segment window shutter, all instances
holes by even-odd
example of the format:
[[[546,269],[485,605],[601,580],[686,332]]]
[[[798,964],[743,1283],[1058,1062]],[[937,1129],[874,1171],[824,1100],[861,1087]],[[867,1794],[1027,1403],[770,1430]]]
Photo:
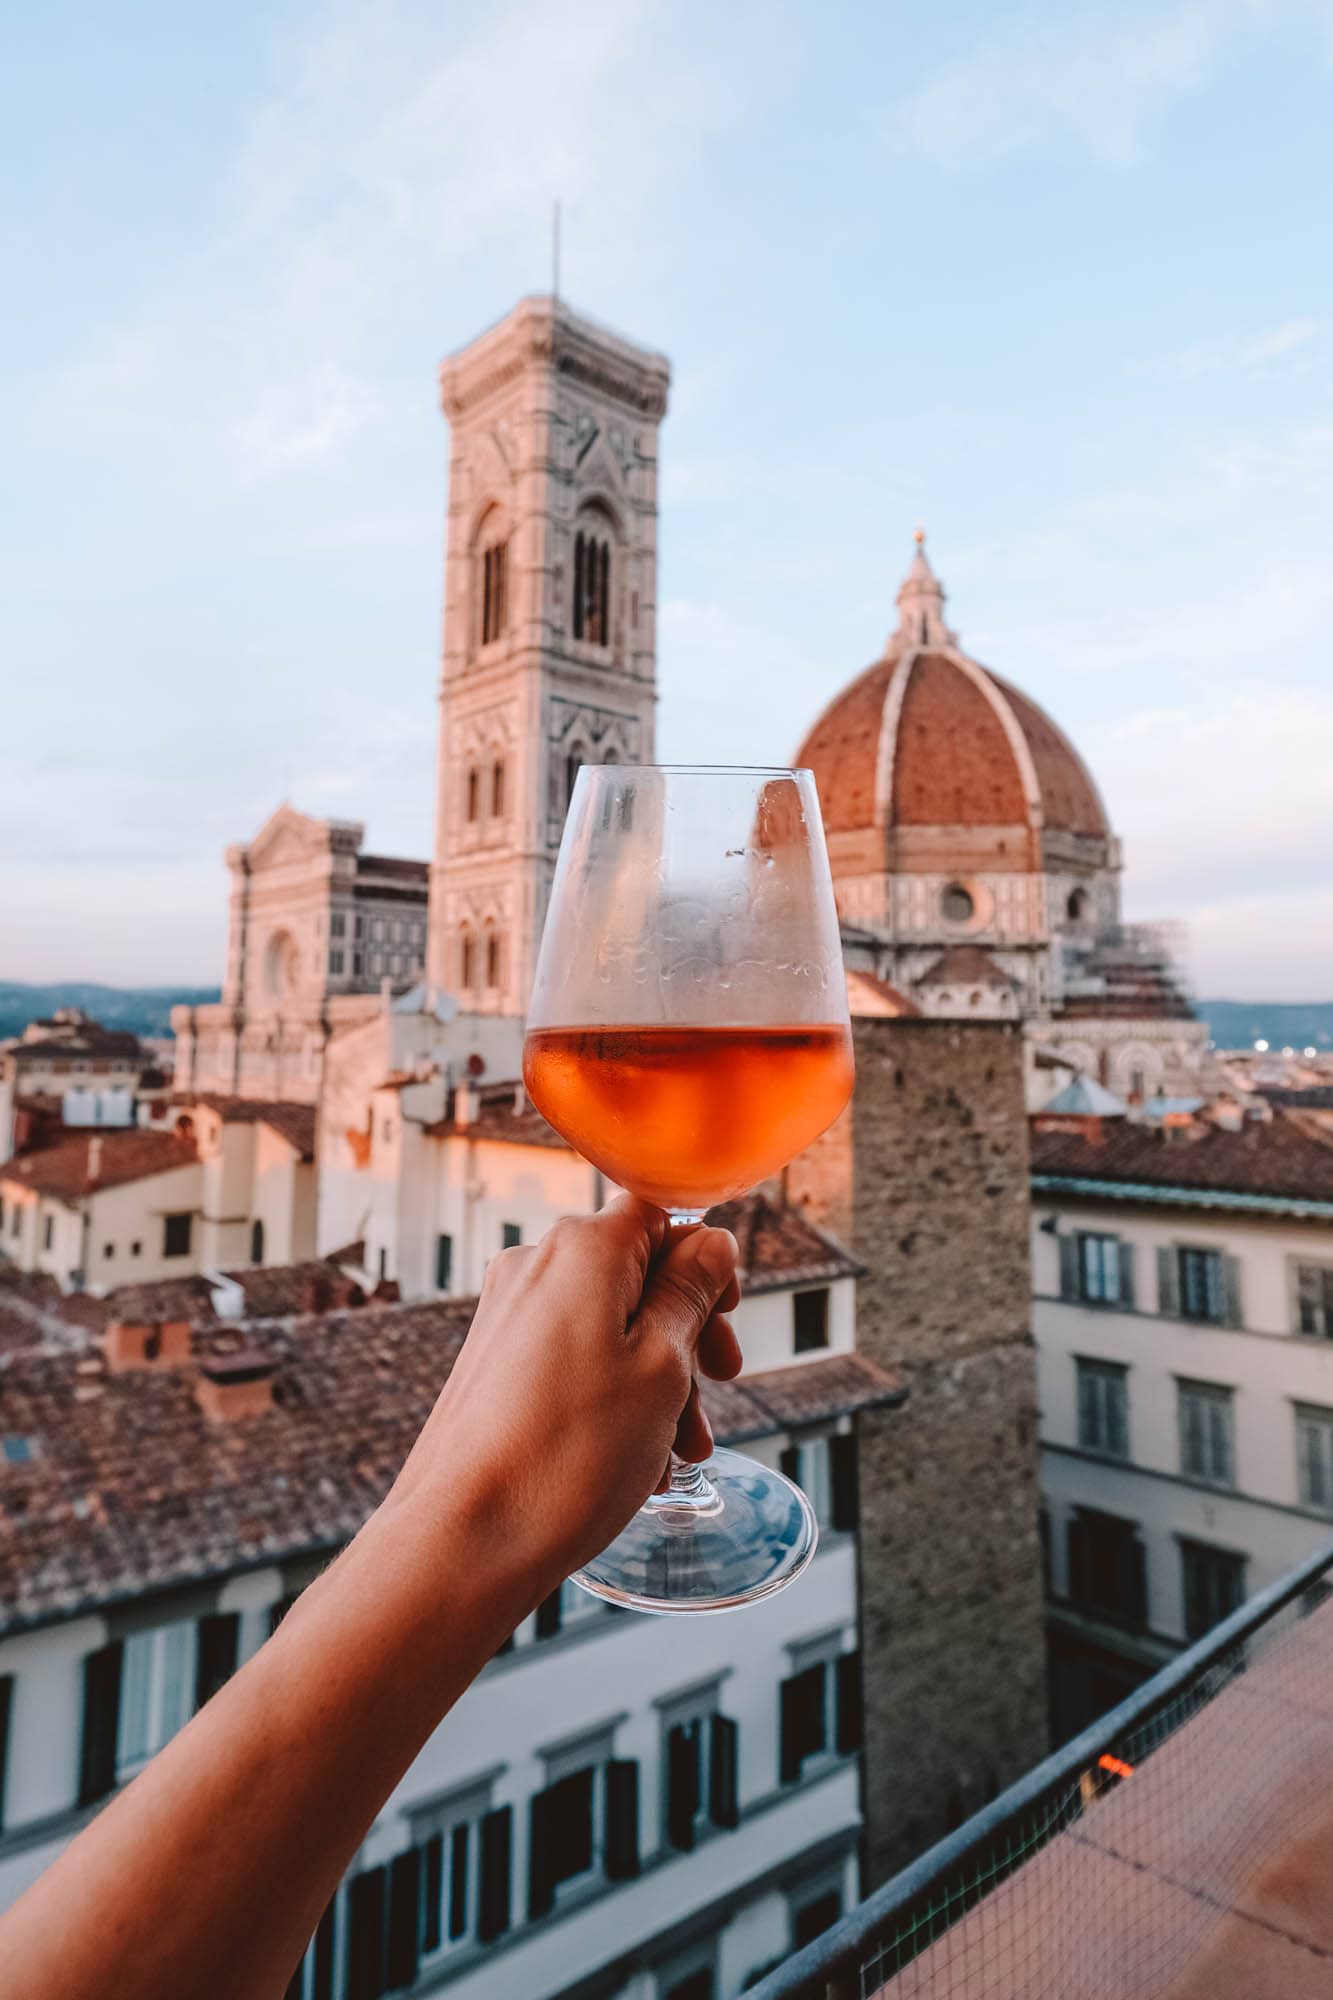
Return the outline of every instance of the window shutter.
[[[0,1676],[0,1830],[5,1825],[5,1791],[7,1771],[10,1721],[12,1706],[13,1676]]]
[[[480,1823],[480,1886],[478,1935],[482,1942],[491,1942],[506,1931],[510,1924],[511,1886],[510,1878],[512,1807],[505,1805],[485,1814]]]
[[[844,1754],[859,1750],[862,1743],[862,1689],[861,1656],[859,1650],[839,1655],[837,1662],[837,1750]]]
[[[536,1613],[536,1634],[538,1638],[548,1638],[558,1633],[561,1628],[561,1590],[558,1588],[539,1604]]]
[[[1159,1246],[1157,1252],[1158,1288],[1158,1310],[1164,1316],[1179,1317],[1180,1303],[1177,1253],[1172,1246]]]
[[[1131,1243],[1121,1240],[1118,1246],[1120,1291],[1119,1302],[1123,1310],[1133,1310],[1135,1304],[1134,1247]]]
[[[783,1475],[795,1484],[800,1485],[800,1448],[790,1444],[782,1448],[779,1455],[779,1468]]]
[[[1222,1266],[1225,1306],[1225,1324],[1235,1329],[1243,1326],[1241,1291],[1241,1273],[1239,1257],[1228,1254],[1222,1257]]]
[[[451,1838],[449,1909],[449,1935],[452,1940],[463,1936],[468,1928],[468,1877],[471,1828],[467,1823],[461,1823],[453,1828]]]
[[[198,1621],[195,1702],[197,1712],[225,1683],[235,1671],[237,1662],[239,1617],[236,1613],[208,1614]]]
[[[732,1718],[716,1713],[710,1718],[710,1779],[709,1815],[714,1825],[720,1828],[733,1829],[739,1824],[738,1783],[738,1724]]]
[[[605,1867],[607,1876],[612,1881],[633,1880],[639,1873],[638,1808],[638,1761],[613,1759],[608,1761],[605,1772],[607,1829]]]
[[[1087,1523],[1076,1514],[1069,1520],[1067,1534],[1068,1571],[1067,1590],[1070,1601],[1080,1604],[1087,1601],[1089,1581],[1088,1569]]]
[[[793,1676],[780,1683],[780,1781],[785,1784],[799,1778],[802,1760],[798,1730],[799,1697],[798,1688],[799,1676]]]
[[[855,1532],[859,1521],[858,1457],[857,1437],[854,1432],[835,1434],[830,1441],[830,1453],[832,1496],[832,1526],[836,1531]]]
[[[667,1771],[668,1797],[667,1816],[668,1838],[673,1846],[683,1851],[690,1851],[695,1845],[694,1817],[698,1806],[698,1747],[685,1725],[675,1725],[667,1735]]]
[[[780,1690],[780,1777],[784,1783],[799,1778],[804,1758],[822,1746],[823,1699],[825,1666],[820,1663],[784,1681]]]
[[[421,1854],[418,1848],[412,1847],[395,1856],[390,1864],[388,1886],[387,1989],[392,1992],[411,1986],[417,1975],[420,1919]]]
[[[114,1791],[123,1648],[118,1640],[84,1657],[83,1715],[78,1803],[87,1806]]]
[[[553,1834],[551,1803],[551,1786],[533,1796],[530,1807],[529,1852],[528,1917],[532,1920],[548,1912],[552,1908],[554,1897],[554,1879],[551,1864],[551,1845]]]
[[[1059,1234],[1056,1239],[1059,1253],[1060,1275],[1060,1297],[1067,1299],[1077,1299],[1079,1295],[1078,1270],[1078,1244],[1075,1236],[1068,1234]]]
[[[310,2000],[332,2000],[335,1932],[337,1899],[336,1892],[324,1912],[315,1933]]]
[[[421,1930],[420,1942],[422,1952],[433,1952],[441,1946],[442,1937],[443,1863],[443,1834],[437,1833],[425,1842],[422,1849]]]
[[[346,2000],[379,2000],[385,1989],[385,1964],[386,1870],[383,1866],[366,1870],[350,1879],[347,1895]]]

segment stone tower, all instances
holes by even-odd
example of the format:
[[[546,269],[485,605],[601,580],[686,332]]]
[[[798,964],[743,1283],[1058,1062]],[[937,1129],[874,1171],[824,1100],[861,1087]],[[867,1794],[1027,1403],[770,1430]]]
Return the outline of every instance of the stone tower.
[[[524,299],[497,325],[443,364],[440,385],[451,437],[436,835],[430,886],[429,979],[473,1010],[520,1016],[526,1009],[557,848],[574,777],[583,762],[652,761],[655,704],[657,432],[668,402],[669,364],[544,296]]]
[[[876,1017],[853,1007],[857,1078],[850,1112],[787,1171],[787,1194],[853,1248],[868,1270],[858,1287],[857,1345],[903,1378],[910,1392],[903,1409],[858,1418],[860,1477],[860,1630],[864,1677],[866,1889],[886,1878],[1037,1762],[1046,1745],[1045,1647],[1038,1522],[1037,1391],[1028,1254],[1028,1143],[1022,1084],[1022,1034],[1018,1024]]]

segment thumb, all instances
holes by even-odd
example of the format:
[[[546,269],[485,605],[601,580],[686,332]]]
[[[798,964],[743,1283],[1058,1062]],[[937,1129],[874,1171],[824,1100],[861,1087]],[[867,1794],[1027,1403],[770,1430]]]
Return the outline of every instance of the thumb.
[[[735,1276],[739,1245],[729,1230],[702,1226],[677,1237],[653,1271],[629,1330],[636,1346],[666,1341],[679,1348],[692,1363],[698,1338],[718,1302]]]

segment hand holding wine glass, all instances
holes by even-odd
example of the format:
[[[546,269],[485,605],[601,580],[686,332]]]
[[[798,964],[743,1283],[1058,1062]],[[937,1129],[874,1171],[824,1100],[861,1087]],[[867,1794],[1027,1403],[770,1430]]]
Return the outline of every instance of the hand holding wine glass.
[[[533,1102],[575,1148],[621,1186],[685,1222],[771,1176],[831,1124],[851,1095],[852,1057],[840,939],[817,799],[809,773],[707,767],[586,767],[577,780],[553,885],[529,1018],[523,1073]],[[753,1601],[791,1582],[814,1553],[815,1523],[802,1494],[779,1474],[735,1453],[716,1453],[703,1473],[686,1467],[575,1580],[614,1601],[650,1610],[718,1610]]]

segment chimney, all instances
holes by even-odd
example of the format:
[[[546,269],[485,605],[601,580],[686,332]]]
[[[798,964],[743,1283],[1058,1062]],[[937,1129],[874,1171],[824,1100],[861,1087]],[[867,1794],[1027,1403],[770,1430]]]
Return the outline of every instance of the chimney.
[[[191,1359],[191,1324],[189,1319],[158,1320],[112,1320],[101,1339],[108,1372],[117,1373],[146,1368],[167,1368],[184,1364]]]
[[[195,1393],[198,1406],[210,1422],[223,1423],[243,1421],[263,1415],[272,1408],[275,1364],[271,1357],[253,1348],[208,1356],[201,1366]]]
[[[91,1136],[88,1143],[88,1177],[90,1182],[96,1183],[100,1175],[103,1141],[100,1135]]]

